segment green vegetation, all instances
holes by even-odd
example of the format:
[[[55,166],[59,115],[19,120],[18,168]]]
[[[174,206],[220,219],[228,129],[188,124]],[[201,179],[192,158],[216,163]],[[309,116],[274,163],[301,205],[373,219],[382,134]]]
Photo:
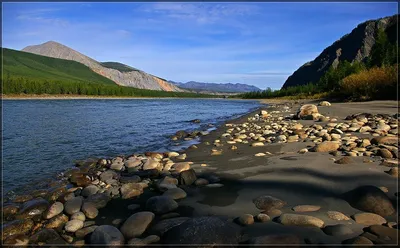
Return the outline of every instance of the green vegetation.
[[[379,30],[376,38],[376,42],[371,51],[371,54],[366,62],[355,62],[351,63],[347,61],[341,61],[335,69],[332,65],[316,83],[312,83],[290,87],[279,90],[272,90],[269,88],[263,91],[257,92],[251,92],[240,95],[243,98],[280,98],[289,96],[295,98],[315,98],[319,96],[339,98],[351,100],[393,99],[397,99],[397,79],[399,67],[397,63],[398,54],[398,43],[393,44],[389,42],[387,35],[383,30]]]
[[[139,71],[138,69],[134,68],[118,62],[101,62],[100,64],[105,67],[108,68],[117,70],[121,72],[128,72],[135,71]]]
[[[94,72],[84,65],[78,62],[47,57],[3,48],[2,89],[2,94],[59,94],[82,95],[119,96],[146,97],[216,97],[215,95],[211,95],[181,92],[171,92],[140,89],[116,85],[113,81]]]

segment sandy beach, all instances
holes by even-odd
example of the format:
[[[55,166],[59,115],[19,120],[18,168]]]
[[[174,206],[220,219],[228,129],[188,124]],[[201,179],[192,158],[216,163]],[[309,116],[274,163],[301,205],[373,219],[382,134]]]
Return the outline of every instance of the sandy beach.
[[[292,244],[322,245],[349,243],[354,244],[398,244],[398,174],[388,171],[398,167],[397,153],[398,143],[388,146],[384,144],[359,146],[350,145],[372,141],[374,137],[383,136],[397,138],[397,124],[393,124],[393,116],[398,114],[398,101],[376,101],[357,103],[334,103],[330,106],[318,106],[319,120],[292,120],[303,104],[318,104],[318,101],[263,101],[269,105],[241,117],[227,122],[209,134],[201,136],[200,143],[181,151],[177,155],[148,153],[146,158],[141,155],[133,155],[122,158],[85,163],[76,170],[65,174],[68,182],[78,187],[72,188],[64,183],[58,184],[74,193],[76,199],[84,191],[84,202],[99,204],[99,199],[107,198],[106,205],[98,206],[98,213],[91,218],[93,227],[84,238],[70,231],[60,231],[64,237],[40,242],[44,243],[63,242],[75,244],[91,244],[101,242],[112,242],[134,244],[195,244],[199,242],[225,244],[228,240],[234,244]],[[354,206],[353,200],[345,197],[345,193],[366,185],[376,187],[378,191],[374,204],[365,204],[373,210],[366,211]],[[365,129],[367,117],[356,117],[345,120],[347,116],[358,113],[370,113],[369,119],[385,120],[387,130],[378,134],[380,121],[374,132],[360,132],[359,122]],[[149,218],[139,235],[133,236],[126,231],[128,225],[136,231],[137,218]],[[316,147],[329,139],[341,143],[331,152],[318,151]],[[104,231],[117,232],[116,240],[98,241]],[[270,126],[280,125],[272,135],[254,135]],[[339,123],[350,123],[354,131],[332,131],[340,128]],[[380,149],[393,149],[388,159],[378,156]],[[67,206],[69,200],[64,193],[56,196]],[[383,217],[370,212],[377,208],[376,212],[386,211]],[[176,202],[165,199],[161,195],[170,194]],[[312,130],[303,138],[295,137],[305,135],[298,130]],[[37,242],[37,235],[26,237],[31,242]],[[291,134],[281,137],[285,130],[295,130]],[[220,223],[210,216],[217,216],[224,220]],[[350,158],[343,163],[338,163],[343,157]],[[160,201],[156,207],[148,201]],[[96,187],[94,194],[85,194]],[[132,162],[138,168],[131,171]],[[108,192],[113,197],[100,196]],[[48,225],[48,220],[43,220],[41,225]],[[348,150],[336,151],[348,146]],[[385,113],[386,117],[374,116]],[[162,205],[168,210],[159,210]],[[254,143],[263,144],[257,147]],[[15,231],[11,225],[10,230]]]

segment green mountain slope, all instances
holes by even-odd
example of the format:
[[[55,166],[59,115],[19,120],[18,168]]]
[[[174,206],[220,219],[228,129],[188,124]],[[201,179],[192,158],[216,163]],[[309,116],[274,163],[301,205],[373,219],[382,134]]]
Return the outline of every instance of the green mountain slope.
[[[134,68],[118,62],[101,62],[100,64],[103,66],[108,68],[117,70],[121,72],[139,71],[138,69]]]
[[[73,61],[37,55],[30,53],[3,48],[2,50],[3,54],[3,75],[5,76],[9,75],[13,77],[22,77],[32,79],[43,79],[60,81],[92,83],[110,84],[115,85],[113,81],[94,72],[86,66],[80,63]]]

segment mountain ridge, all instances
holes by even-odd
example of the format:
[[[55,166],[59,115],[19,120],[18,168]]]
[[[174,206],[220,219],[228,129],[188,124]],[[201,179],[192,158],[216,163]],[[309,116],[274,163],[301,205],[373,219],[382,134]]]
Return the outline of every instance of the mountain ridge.
[[[207,83],[201,82],[191,81],[184,83],[169,81],[170,82],[182,88],[187,89],[199,91],[212,91],[216,92],[233,93],[240,93],[254,91],[262,91],[258,87],[251,85],[240,83]]]

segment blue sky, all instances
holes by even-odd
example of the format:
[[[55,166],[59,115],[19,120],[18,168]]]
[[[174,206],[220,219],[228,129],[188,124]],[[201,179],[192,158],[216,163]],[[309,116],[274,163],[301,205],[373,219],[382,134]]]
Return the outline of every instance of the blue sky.
[[[19,50],[29,45],[40,44],[50,40],[57,41],[99,61],[118,61],[140,69],[163,78],[180,82],[194,81],[224,83],[245,83],[254,85],[264,89],[268,87],[279,89],[287,78],[301,65],[319,55],[322,50],[366,20],[379,18],[395,14],[398,8],[396,2],[386,3],[302,3],[274,3],[270,2],[252,3],[241,2],[224,3],[149,2],[151,3],[3,3],[3,47]]]

